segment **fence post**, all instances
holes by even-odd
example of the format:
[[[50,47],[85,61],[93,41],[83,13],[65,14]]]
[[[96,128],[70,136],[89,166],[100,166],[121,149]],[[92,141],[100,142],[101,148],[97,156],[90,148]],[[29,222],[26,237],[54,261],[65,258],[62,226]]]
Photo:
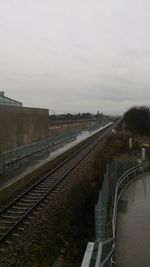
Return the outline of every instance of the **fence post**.
[[[0,143],[0,174],[4,173],[3,172],[3,168],[2,159],[2,143]]]
[[[144,148],[142,148],[142,161],[145,161],[146,155],[146,149]]]

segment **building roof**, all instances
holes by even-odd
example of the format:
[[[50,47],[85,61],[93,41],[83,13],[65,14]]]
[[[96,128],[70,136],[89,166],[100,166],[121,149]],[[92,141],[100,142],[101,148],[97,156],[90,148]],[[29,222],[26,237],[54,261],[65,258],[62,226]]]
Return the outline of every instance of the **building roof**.
[[[13,99],[9,98],[5,96],[4,97],[4,93],[2,90],[0,93],[0,106],[11,106],[18,107],[22,107],[22,103]]]

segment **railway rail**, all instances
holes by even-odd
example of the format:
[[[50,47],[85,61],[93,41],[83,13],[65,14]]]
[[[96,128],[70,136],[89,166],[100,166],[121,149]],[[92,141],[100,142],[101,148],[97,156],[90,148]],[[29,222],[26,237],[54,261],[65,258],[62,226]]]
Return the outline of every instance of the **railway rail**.
[[[40,205],[47,198],[56,190],[56,188],[60,187],[67,178],[68,174],[87,156],[94,147],[102,141],[111,130],[114,127],[115,123],[113,123],[97,133],[85,144],[83,146],[62,162],[55,168],[49,172],[43,175],[40,179],[24,192],[6,206],[0,210],[0,248],[2,248],[3,241],[7,241],[11,236],[11,234],[18,230],[23,222],[28,218],[30,220],[31,215]]]

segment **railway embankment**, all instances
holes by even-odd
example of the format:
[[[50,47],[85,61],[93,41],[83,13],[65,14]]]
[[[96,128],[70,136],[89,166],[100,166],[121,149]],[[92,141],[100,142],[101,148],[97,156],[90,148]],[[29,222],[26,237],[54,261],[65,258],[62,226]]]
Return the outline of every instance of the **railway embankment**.
[[[68,179],[64,181],[63,187],[58,187],[56,190],[57,194],[50,195],[50,196],[30,217],[30,224],[27,220],[21,227],[23,231],[21,235],[14,234],[12,238],[6,242],[3,248],[4,250],[0,258],[0,266],[33,267],[59,266],[66,267],[75,267],[80,266],[86,245],[89,240],[94,240],[94,206],[96,202],[102,181],[103,174],[105,170],[107,162],[117,155],[125,151],[126,149],[126,145],[123,141],[121,128],[119,127],[116,135],[112,133],[91,151],[81,163],[69,174]]]

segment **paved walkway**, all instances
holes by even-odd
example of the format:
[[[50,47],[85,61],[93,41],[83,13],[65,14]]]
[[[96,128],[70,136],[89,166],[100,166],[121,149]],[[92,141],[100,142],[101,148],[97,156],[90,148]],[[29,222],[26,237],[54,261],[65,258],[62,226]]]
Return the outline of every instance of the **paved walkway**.
[[[105,126],[103,126],[96,130],[92,131],[83,131],[73,140],[69,140],[64,144],[59,144],[54,147],[54,151],[53,152],[48,149],[32,155],[21,160],[16,164],[15,164],[13,168],[11,167],[6,169],[4,173],[0,175],[0,190],[1,190],[6,187],[25,176],[26,175],[31,172],[55,158],[68,150],[81,142],[91,136],[97,132],[101,129],[105,128]]]
[[[130,184],[124,192],[119,203],[118,212],[118,216],[116,238],[116,267],[150,267],[150,175],[146,175]]]
[[[15,167],[6,168],[5,172],[4,173],[0,175],[0,190],[9,185],[20,179],[29,173],[33,171],[39,167],[45,164],[68,150],[74,146],[78,143],[79,143],[79,140],[75,140],[64,144],[62,144],[55,146],[54,151],[52,152],[48,149],[42,151],[34,154],[23,159],[19,161],[17,161],[19,162],[13,166]]]

